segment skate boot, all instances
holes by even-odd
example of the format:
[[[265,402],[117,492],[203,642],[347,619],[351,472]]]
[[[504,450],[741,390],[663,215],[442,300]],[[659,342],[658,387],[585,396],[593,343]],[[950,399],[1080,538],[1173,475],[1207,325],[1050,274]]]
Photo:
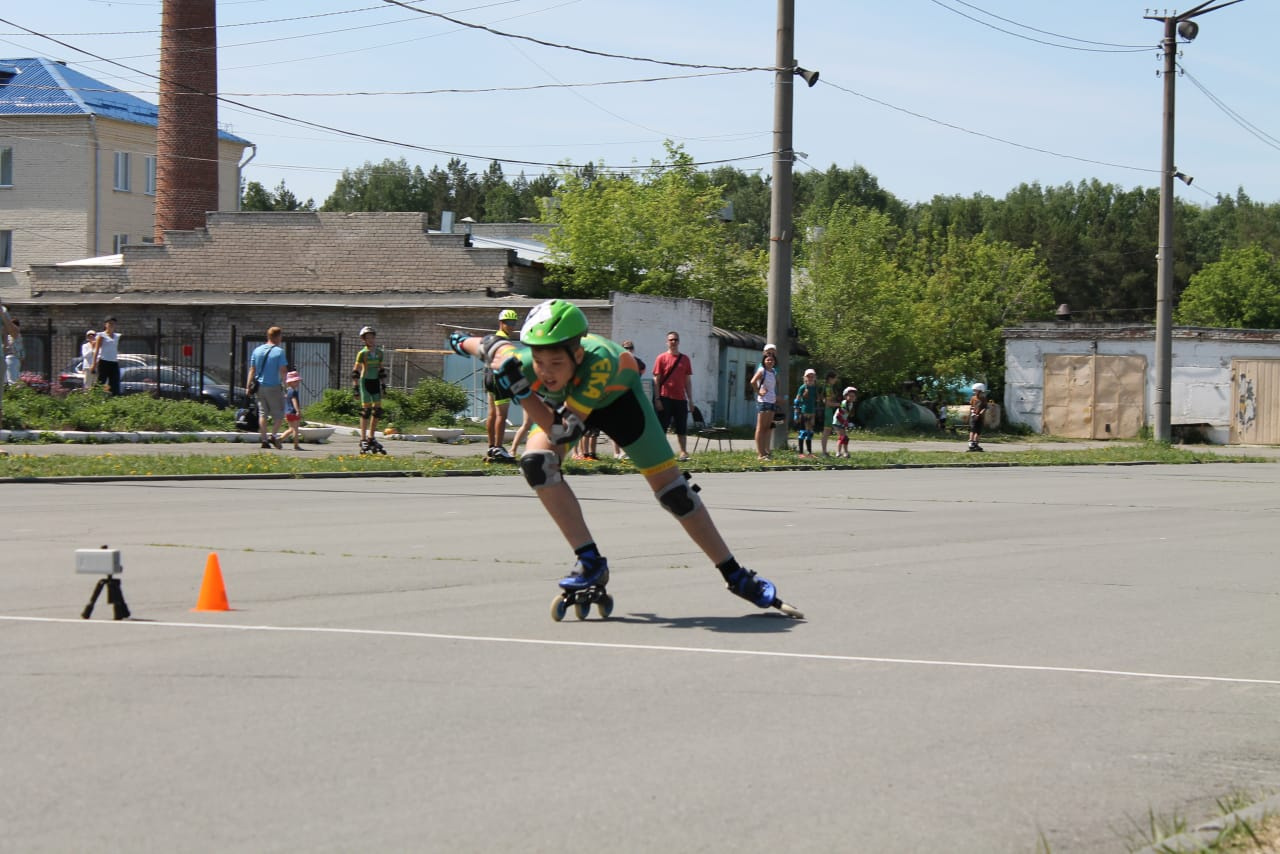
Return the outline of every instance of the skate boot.
[[[385,455],[386,451],[376,438],[370,438],[368,441],[369,453],[376,454]]]
[[[562,620],[572,605],[579,621],[588,617],[592,603],[596,604],[600,618],[605,619],[611,615],[614,602],[605,589],[609,576],[607,561],[603,556],[580,557],[574,566],[572,573],[558,581],[562,592],[552,601],[551,616],[557,622]]]
[[[359,446],[359,450],[361,455],[366,455],[370,453],[369,439],[361,438]]]
[[[496,446],[490,450],[489,458],[490,462],[513,463],[517,462],[516,458],[509,453],[504,447]]]
[[[777,608],[789,616],[803,618],[802,612],[778,598],[775,585],[751,570],[740,566],[725,576],[728,589],[736,595],[749,601],[761,608]]]

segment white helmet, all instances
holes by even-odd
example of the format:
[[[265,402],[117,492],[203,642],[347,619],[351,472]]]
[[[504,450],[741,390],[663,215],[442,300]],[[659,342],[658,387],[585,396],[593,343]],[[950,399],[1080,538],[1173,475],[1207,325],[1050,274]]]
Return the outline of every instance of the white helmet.
[[[376,334],[375,330],[370,326],[365,326],[360,329],[359,333],[359,337],[363,337],[367,334]]]
[[[987,390],[987,386],[983,383],[979,382],[973,384],[972,388],[975,393],[981,393],[985,394]]]
[[[842,396],[846,396],[851,393],[857,393],[857,388],[853,386],[847,386],[843,391]]]

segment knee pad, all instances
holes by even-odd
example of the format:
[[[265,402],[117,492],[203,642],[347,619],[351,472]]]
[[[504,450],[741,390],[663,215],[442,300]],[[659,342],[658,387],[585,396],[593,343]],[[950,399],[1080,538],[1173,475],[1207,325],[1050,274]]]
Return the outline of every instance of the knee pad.
[[[656,495],[659,502],[665,509],[678,519],[686,518],[696,512],[703,505],[699,496],[699,487],[690,485],[687,474],[662,488]]]
[[[383,414],[383,410],[381,404],[374,404],[371,408],[372,415],[376,418],[381,418]]]
[[[560,458],[554,451],[543,450],[541,451],[527,451],[520,457],[519,464],[520,469],[528,484],[535,490],[555,485],[563,481]]]

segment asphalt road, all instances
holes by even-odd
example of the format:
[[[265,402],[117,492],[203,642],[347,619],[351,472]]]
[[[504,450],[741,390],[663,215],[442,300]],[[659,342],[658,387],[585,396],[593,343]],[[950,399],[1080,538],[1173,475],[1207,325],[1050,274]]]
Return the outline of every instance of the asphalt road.
[[[731,595],[634,476],[572,478],[613,570],[614,619],[552,622],[547,611],[568,552],[518,477],[6,485],[0,599],[0,851],[615,851],[1118,852],[1140,843],[1149,814],[1200,821],[1232,790],[1280,790],[1280,582],[1275,571],[1280,467],[1268,464],[1030,469],[773,472],[697,476],[704,497],[741,561],[771,578],[809,617],[803,622],[757,611]],[[134,619],[115,623],[104,601],[90,622],[78,619],[95,579],[73,574],[73,549],[107,544],[124,551],[123,589]],[[217,553],[233,611],[191,613],[209,552]]]

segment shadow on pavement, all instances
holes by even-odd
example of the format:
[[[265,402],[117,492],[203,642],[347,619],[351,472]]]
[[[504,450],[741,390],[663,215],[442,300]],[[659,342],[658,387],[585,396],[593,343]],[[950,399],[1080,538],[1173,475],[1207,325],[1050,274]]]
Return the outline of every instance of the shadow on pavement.
[[[609,618],[609,622],[644,624],[676,629],[702,629],[714,632],[737,634],[769,634],[789,631],[796,626],[803,624],[804,620],[795,619],[774,611],[761,612],[737,616],[701,616],[669,618],[650,613],[634,613],[623,616],[615,614]]]

